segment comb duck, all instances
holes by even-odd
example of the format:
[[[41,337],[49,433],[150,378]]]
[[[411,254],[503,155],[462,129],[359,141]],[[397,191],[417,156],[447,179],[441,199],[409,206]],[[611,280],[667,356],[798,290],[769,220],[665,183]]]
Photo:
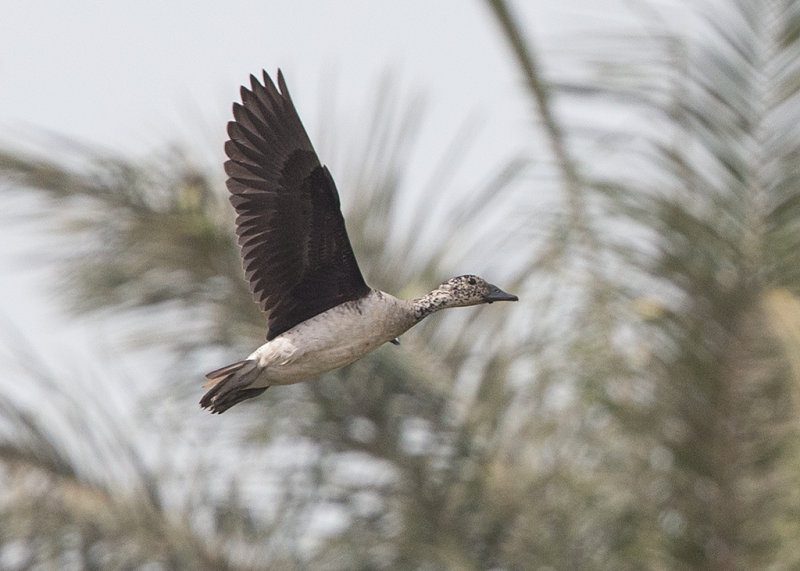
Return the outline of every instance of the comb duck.
[[[429,315],[442,309],[519,299],[474,275],[454,277],[418,299],[404,300],[368,286],[363,279],[346,232],[337,190],[328,168],[320,162],[292,102],[280,69],[277,76],[278,89],[265,71],[262,82],[251,75],[251,88],[241,87],[241,102],[233,105],[234,120],[228,123],[229,140],[225,143],[227,185],[236,215],[236,229],[245,273],[254,299],[266,316],[268,327],[265,343],[243,360],[207,373],[209,389],[199,404],[213,413],[221,413],[240,402],[259,395],[272,385],[286,385],[308,380],[358,360],[386,342],[396,342],[400,335]]]

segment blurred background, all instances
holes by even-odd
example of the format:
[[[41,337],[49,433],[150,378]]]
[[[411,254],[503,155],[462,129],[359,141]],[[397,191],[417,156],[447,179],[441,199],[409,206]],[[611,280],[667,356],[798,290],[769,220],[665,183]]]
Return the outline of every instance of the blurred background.
[[[0,236],[0,569],[795,569],[800,567],[800,97],[800,0],[502,1],[188,2],[131,4],[33,1],[4,3],[0,31]],[[403,297],[417,297],[452,275],[475,272],[521,297],[520,303],[454,311],[430,318],[393,345],[316,381],[277,389],[217,417],[198,409],[204,372],[241,358],[263,342],[264,324],[243,280],[224,183],[222,147],[231,104],[249,74],[281,68],[320,157],[336,178],[354,248],[368,283]]]

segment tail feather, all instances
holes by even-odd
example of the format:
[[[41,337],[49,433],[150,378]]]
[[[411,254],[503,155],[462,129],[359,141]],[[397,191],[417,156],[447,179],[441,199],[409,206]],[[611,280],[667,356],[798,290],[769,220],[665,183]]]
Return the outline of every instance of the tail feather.
[[[205,375],[209,380],[203,387],[211,387],[200,401],[200,406],[207,409],[212,413],[220,414],[241,401],[255,397],[263,393],[268,387],[249,388],[251,384],[257,379],[261,371],[255,360],[248,359],[215,370]]]

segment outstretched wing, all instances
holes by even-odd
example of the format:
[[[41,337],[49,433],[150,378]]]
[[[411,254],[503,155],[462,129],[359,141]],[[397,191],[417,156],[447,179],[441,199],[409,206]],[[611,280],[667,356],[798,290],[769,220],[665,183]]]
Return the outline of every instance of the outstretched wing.
[[[233,104],[234,121],[228,123],[229,138],[224,147],[229,160],[225,164],[230,200],[237,213],[236,226],[245,273],[255,300],[268,318],[267,341],[305,320],[346,301],[358,299],[370,291],[360,272],[346,232],[337,190],[327,167],[321,165],[289,95],[283,76],[279,69],[277,90],[267,73],[263,71],[263,85],[251,75],[251,89],[241,88],[242,103]]]

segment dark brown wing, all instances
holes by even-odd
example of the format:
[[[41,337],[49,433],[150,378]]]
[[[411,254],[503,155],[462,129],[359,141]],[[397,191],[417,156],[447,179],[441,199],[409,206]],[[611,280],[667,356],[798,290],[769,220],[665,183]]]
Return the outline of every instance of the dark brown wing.
[[[233,103],[234,120],[228,124],[229,141],[224,146],[229,159],[225,164],[230,199],[237,213],[236,226],[246,276],[255,300],[268,317],[268,341],[305,320],[346,301],[361,298],[370,291],[360,272],[347,235],[335,184],[327,168],[321,165],[291,100],[280,69],[278,75],[279,92],[265,71],[262,84],[251,75],[251,89],[241,88],[242,104]]]

